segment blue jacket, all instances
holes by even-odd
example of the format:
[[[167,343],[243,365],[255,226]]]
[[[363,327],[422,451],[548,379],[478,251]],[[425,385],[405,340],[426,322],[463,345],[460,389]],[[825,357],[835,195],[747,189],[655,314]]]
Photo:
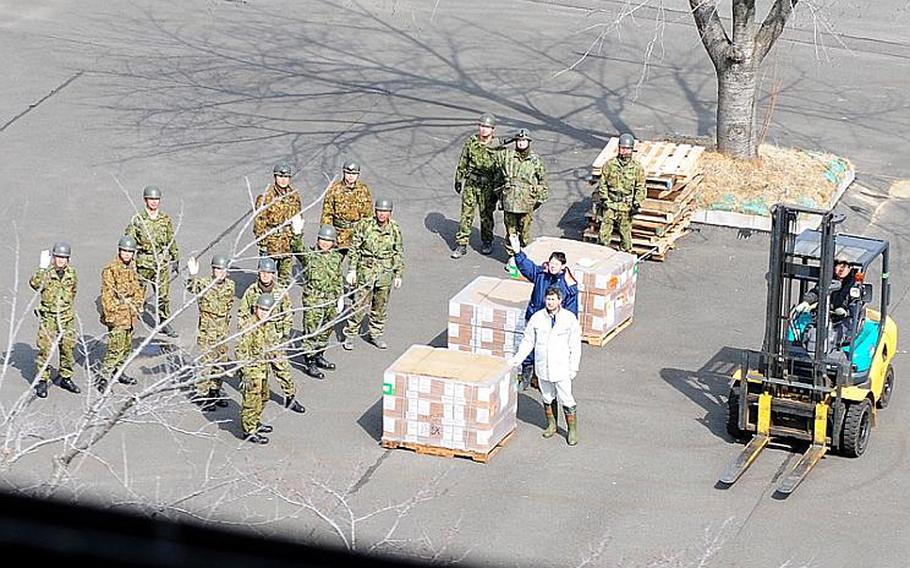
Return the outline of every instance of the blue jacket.
[[[545,294],[548,288],[555,286],[563,292],[562,306],[577,316],[578,312],[578,284],[568,285],[565,278],[565,271],[555,275],[549,273],[543,266],[535,264],[522,250],[515,255],[515,263],[522,275],[535,285],[527,308],[525,316],[526,322],[536,312],[545,307]]]

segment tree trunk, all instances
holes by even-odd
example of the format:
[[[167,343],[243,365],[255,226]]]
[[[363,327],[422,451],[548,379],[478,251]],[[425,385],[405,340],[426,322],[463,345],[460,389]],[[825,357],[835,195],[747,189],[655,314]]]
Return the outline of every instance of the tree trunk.
[[[751,57],[742,62],[735,63],[728,60],[717,67],[718,100],[717,115],[717,144],[719,152],[736,158],[751,159],[757,157],[757,147],[755,139],[756,91],[756,77],[757,65],[752,64]]]

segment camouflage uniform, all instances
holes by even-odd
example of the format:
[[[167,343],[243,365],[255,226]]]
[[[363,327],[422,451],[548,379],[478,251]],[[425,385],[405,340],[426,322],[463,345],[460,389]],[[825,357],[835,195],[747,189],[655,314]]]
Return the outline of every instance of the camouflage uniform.
[[[229,358],[229,350],[226,342],[229,332],[231,313],[235,299],[235,283],[228,278],[218,283],[213,277],[191,278],[187,284],[188,291],[195,295],[207,290],[197,301],[199,312],[197,345],[204,354],[201,359],[206,368],[206,378],[197,382],[197,392],[201,395],[220,390]]]
[[[646,197],[645,174],[641,163],[633,156],[624,162],[615,156],[603,166],[599,185],[595,197],[600,203],[601,216],[600,243],[605,246],[609,246],[614,227],[617,223],[621,239],[620,250],[628,252],[632,251],[632,204],[640,205]]]
[[[271,183],[264,193],[258,196],[255,203],[256,209],[259,213],[255,216],[253,228],[254,234],[259,241],[259,247],[262,252],[275,260],[278,267],[278,283],[283,286],[287,286],[291,279],[293,260],[291,253],[291,241],[294,235],[289,220],[302,211],[300,197],[296,189],[289,185],[286,189],[281,189]]]
[[[349,188],[342,180],[333,182],[327,191],[324,200],[321,219],[321,224],[334,226],[337,234],[337,247],[344,252],[349,247],[354,225],[362,219],[371,217],[373,213],[373,198],[370,190],[367,185],[357,180],[353,188]]]
[[[270,366],[280,378],[278,367],[289,367],[285,353],[281,347],[283,336],[276,325],[270,320],[259,326],[254,314],[250,314],[252,318],[244,318],[247,326],[236,348],[236,355],[243,365],[240,372],[242,377],[242,392],[241,425],[244,434],[249,435],[255,433],[260,422],[263,410],[270,397],[270,390],[268,384],[268,375]],[[255,285],[250,289],[256,289]]]
[[[291,375],[291,367],[284,348],[277,347],[288,339],[292,330],[292,320],[293,314],[290,299],[286,289],[274,284],[266,288],[258,281],[250,285],[241,298],[238,310],[238,323],[242,329],[252,327],[256,322],[256,317],[253,312],[258,298],[262,294],[272,294],[276,302],[269,320],[263,327],[270,328],[273,335],[279,338],[274,344],[275,350],[268,363],[272,368],[282,391],[286,399],[294,398],[296,391],[296,387]],[[262,394],[264,403],[268,400],[269,390],[266,382],[266,387]]]
[[[320,250],[316,246],[302,251],[303,246],[298,246],[294,251],[300,253],[297,257],[302,268],[303,280],[302,304],[303,308],[303,332],[306,338],[305,354],[323,353],[333,330],[332,324],[337,316],[336,302],[343,292],[342,264],[344,256],[336,249]]]
[[[499,173],[495,163],[495,153],[502,145],[502,140],[492,136],[486,144],[481,141],[479,135],[475,133],[465,141],[455,173],[455,186],[464,183],[461,193],[461,213],[459,226],[455,239],[457,245],[467,245],[473,225],[475,211],[479,211],[481,239],[483,243],[492,244],[494,235],[494,213],[497,201],[496,188],[499,184]]]
[[[507,234],[517,234],[522,248],[530,241],[532,214],[535,210],[548,200],[549,192],[546,171],[542,161],[538,155],[529,149],[523,153],[511,148],[496,154],[496,161],[504,178],[504,183],[501,195],[502,208],[504,213],[504,222]],[[506,248],[511,257],[514,252],[506,239]]]
[[[53,267],[38,270],[29,281],[30,287],[40,293],[40,304],[36,312],[39,318],[37,341],[38,354],[37,365],[39,370],[45,368],[38,380],[46,382],[50,380],[50,356],[56,346],[59,350],[59,378],[64,379],[72,379],[74,372],[74,350],[76,338],[75,327],[75,298],[77,290],[77,276],[74,268],[68,266],[60,272]]]
[[[350,249],[350,268],[356,271],[357,279],[357,290],[352,314],[344,330],[345,337],[352,337],[359,334],[366,309],[370,307],[369,331],[372,338],[379,338],[383,333],[387,317],[387,308],[389,295],[394,279],[401,276],[404,267],[402,238],[399,226],[395,220],[389,219],[386,224],[381,226],[375,216],[361,221],[356,225]]]
[[[135,215],[125,230],[125,234],[135,239],[137,246],[134,263],[145,293],[145,286],[150,284],[156,296],[157,318],[158,323],[170,317],[170,269],[179,262],[179,254],[174,235],[173,225],[168,215],[159,211],[154,220],[146,210]]]
[[[144,291],[133,263],[125,264],[118,257],[109,262],[102,271],[101,301],[102,305],[102,322],[108,329],[108,347],[102,363],[101,376],[109,379],[123,363],[130,353],[132,342],[133,326],[136,319],[141,312],[144,301]]]

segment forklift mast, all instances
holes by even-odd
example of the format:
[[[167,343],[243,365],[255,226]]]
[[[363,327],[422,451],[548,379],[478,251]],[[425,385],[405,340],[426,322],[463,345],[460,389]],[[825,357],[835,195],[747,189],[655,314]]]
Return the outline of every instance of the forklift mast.
[[[781,377],[785,374],[790,347],[787,334],[792,308],[811,285],[818,289],[818,305],[815,311],[817,319],[816,328],[820,330],[828,330],[830,293],[834,263],[836,227],[845,218],[832,212],[777,203],[772,210],[772,223],[768,273],[767,277],[768,293],[767,297],[765,331],[762,350],[767,356],[766,377]],[[800,213],[820,216],[821,253],[819,259],[810,259],[796,254],[795,247],[798,231],[798,218]],[[815,345],[812,379],[814,387],[825,387],[829,382],[826,361],[830,346],[827,333],[818,333]],[[794,280],[799,282],[798,292],[800,296],[793,301]]]

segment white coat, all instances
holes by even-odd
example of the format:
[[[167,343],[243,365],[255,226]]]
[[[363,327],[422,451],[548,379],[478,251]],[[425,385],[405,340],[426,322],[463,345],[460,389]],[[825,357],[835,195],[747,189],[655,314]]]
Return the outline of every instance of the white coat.
[[[523,337],[516,354],[511,360],[515,367],[534,350],[535,372],[539,380],[551,382],[568,381],[575,377],[579,368],[581,352],[581,330],[577,317],[567,309],[561,307],[556,314],[555,324],[550,315],[545,308],[533,314],[526,326]]]

